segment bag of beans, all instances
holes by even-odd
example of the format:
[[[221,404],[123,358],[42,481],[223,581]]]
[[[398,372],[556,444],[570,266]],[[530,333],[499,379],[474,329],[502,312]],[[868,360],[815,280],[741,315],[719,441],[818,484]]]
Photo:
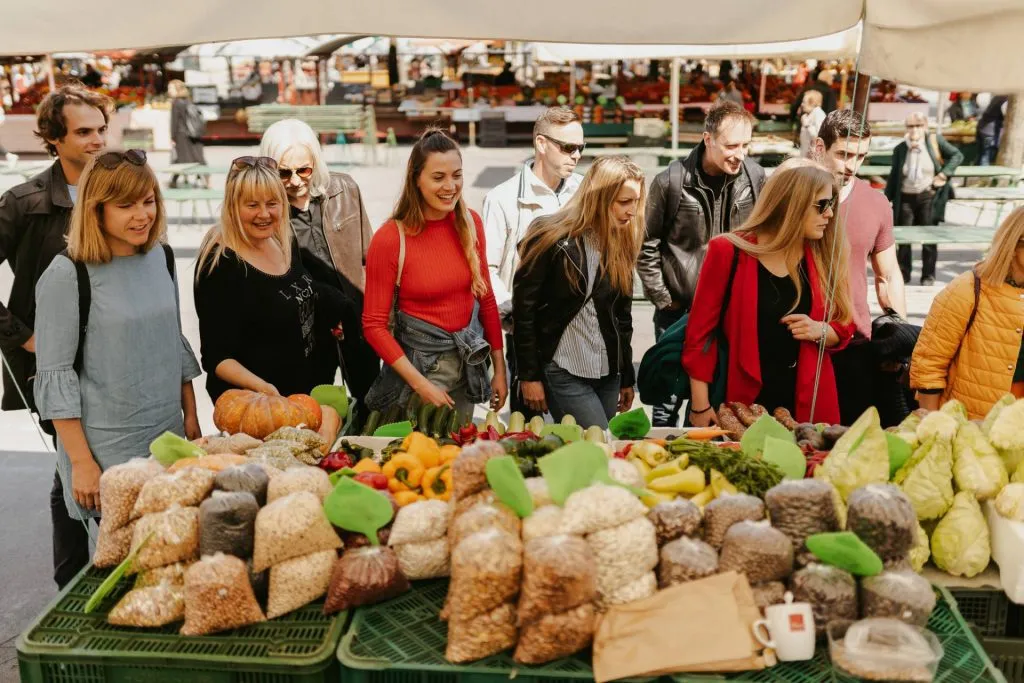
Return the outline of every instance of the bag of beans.
[[[236,557],[219,553],[204,558],[189,567],[185,575],[185,621],[180,634],[187,636],[197,636],[237,628],[266,620],[257,602],[250,583],[248,570],[244,561]]]

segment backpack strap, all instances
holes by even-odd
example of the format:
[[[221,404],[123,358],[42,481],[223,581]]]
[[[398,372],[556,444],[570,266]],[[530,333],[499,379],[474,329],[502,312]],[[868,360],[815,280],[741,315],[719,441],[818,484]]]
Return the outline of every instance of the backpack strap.
[[[683,166],[682,161],[677,159],[672,162],[669,166],[668,200],[667,204],[672,210],[663,214],[663,221],[664,233],[668,235],[680,207],[682,196]]]
[[[175,278],[175,258],[173,250],[169,244],[161,244],[165,254],[167,270],[173,282]]]
[[[91,288],[87,269],[85,264],[71,258],[66,248],[59,254],[72,261],[75,268],[78,294],[78,303],[79,317],[78,324],[79,332],[75,357],[73,365],[76,374],[80,374],[83,366],[84,348],[84,341],[87,329],[91,304]]]

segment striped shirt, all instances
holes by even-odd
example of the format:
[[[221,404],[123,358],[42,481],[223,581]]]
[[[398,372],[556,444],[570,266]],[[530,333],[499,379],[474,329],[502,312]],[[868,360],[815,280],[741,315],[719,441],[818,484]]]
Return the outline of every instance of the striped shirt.
[[[587,379],[599,379],[608,375],[610,370],[606,346],[601,331],[595,305],[591,296],[598,272],[600,257],[597,246],[588,235],[584,239],[587,274],[586,300],[583,307],[570,322],[563,333],[553,358],[556,365],[575,376]]]

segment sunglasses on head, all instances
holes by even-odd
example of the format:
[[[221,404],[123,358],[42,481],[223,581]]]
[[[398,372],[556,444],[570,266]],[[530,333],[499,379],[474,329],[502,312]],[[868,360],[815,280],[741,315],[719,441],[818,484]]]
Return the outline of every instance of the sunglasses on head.
[[[248,168],[252,168],[259,166],[272,170],[278,170],[278,163],[273,158],[262,156],[242,156],[233,160],[231,164],[231,169],[236,172]]]
[[[582,153],[586,146],[585,142],[580,144],[572,143],[568,143],[557,139],[545,134],[539,134],[543,137],[555,144],[563,154],[571,155],[577,152]]]
[[[144,166],[147,162],[147,157],[145,151],[138,149],[130,149],[122,152],[118,151],[107,152],[101,155],[96,159],[96,163],[108,170],[114,170],[123,163],[127,162],[135,166]]]
[[[823,215],[827,210],[835,208],[837,201],[837,196],[833,195],[832,197],[824,199],[817,200],[813,205],[816,209],[819,215]]]
[[[293,174],[302,179],[307,179],[311,177],[314,171],[313,167],[305,166],[300,168],[290,169],[278,167],[280,178],[285,181],[290,180]]]

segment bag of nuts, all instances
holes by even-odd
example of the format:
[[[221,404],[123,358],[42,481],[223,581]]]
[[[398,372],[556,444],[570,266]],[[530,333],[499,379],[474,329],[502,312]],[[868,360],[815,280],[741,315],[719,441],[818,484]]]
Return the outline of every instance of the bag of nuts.
[[[558,535],[562,533],[562,509],[556,505],[550,504],[539,508],[535,508],[532,514],[522,520],[522,538],[525,543],[536,538]]]
[[[288,469],[280,476],[268,483],[267,492],[267,504],[296,492],[307,491],[316,495],[322,501],[333,489],[327,472],[317,467],[307,466]]]
[[[644,515],[628,523],[589,534],[586,538],[587,543],[593,553],[597,568],[597,585],[599,593],[604,595],[625,584],[629,583],[654,569],[657,565],[659,557],[654,526]]]
[[[936,604],[936,595],[928,580],[911,571],[886,571],[874,576],[861,579],[861,591],[862,617],[888,617],[900,619],[914,626],[925,627]]]
[[[596,627],[596,611],[593,603],[587,603],[560,613],[545,615],[535,622],[522,627],[514,656],[515,661],[522,664],[542,664],[569,656],[584,649],[591,644]]]
[[[355,607],[385,601],[411,589],[408,579],[401,572],[397,557],[393,549],[385,546],[370,546],[345,551],[335,563],[330,580],[323,614],[327,615]]]
[[[525,484],[533,502],[534,509],[538,509],[545,506],[553,504],[547,482],[543,477],[530,477],[525,479]]]
[[[342,543],[325,515],[321,501],[316,494],[304,491],[281,497],[260,510],[256,519],[253,558],[253,571],[259,572],[289,559],[325,550],[341,548]]]
[[[507,506],[499,502],[477,504],[453,520],[448,530],[448,536],[451,547],[456,547],[465,538],[479,531],[490,528],[500,528],[515,536],[520,536],[521,524],[519,517]]]
[[[434,499],[414,502],[398,509],[394,519],[389,537],[389,546],[410,543],[420,543],[437,540],[445,536],[448,530],[451,509],[448,503]]]
[[[220,553],[203,558],[188,568],[185,575],[185,621],[180,634],[187,636],[197,636],[236,628],[265,621],[265,617],[260,609],[253,592],[245,562],[238,558]]]
[[[212,491],[216,474],[209,470],[199,467],[188,467],[172,474],[162,474],[148,480],[141,489],[131,514],[131,519],[137,519],[145,515],[164,511],[175,505],[185,508],[198,506]]]
[[[125,526],[112,530],[108,529],[101,523],[93,557],[93,565],[97,568],[104,568],[115,567],[126,559],[129,553],[135,528],[137,521],[131,521]]]
[[[648,512],[647,517],[655,526],[658,547],[664,546],[668,542],[684,536],[699,536],[703,519],[700,508],[690,501],[684,498],[676,499],[658,504]]]
[[[563,532],[584,535],[625,524],[646,515],[647,509],[635,495],[626,489],[616,485],[607,485],[598,483],[576,491],[567,498],[563,507]]]
[[[516,624],[516,612],[514,603],[503,603],[492,610],[468,619],[453,619],[449,621],[447,646],[445,656],[448,661],[454,663],[466,663],[487,657],[513,647],[516,643],[518,631]]]
[[[765,495],[765,500],[772,525],[787,535],[792,541],[797,564],[804,565],[814,561],[814,556],[804,546],[807,537],[818,533],[838,531],[839,525],[831,485],[822,480],[810,479],[787,480],[767,491]]]
[[[456,500],[460,500],[489,488],[486,475],[486,464],[489,459],[506,455],[502,446],[492,441],[479,441],[463,449],[452,463],[452,483],[453,495]]]
[[[751,586],[755,604],[763,614],[766,607],[777,604],[783,604],[786,590],[785,584],[781,582],[764,582],[766,583],[755,584]]]
[[[492,527],[475,533],[467,537],[453,549],[451,561],[451,581],[448,594],[447,613],[450,620],[466,621],[493,611],[505,603],[512,602],[519,591],[523,560],[523,547],[519,538],[498,527]]]
[[[745,575],[751,584],[779,580],[789,576],[793,570],[793,548],[790,539],[780,531],[771,527],[767,522],[756,522],[744,521],[731,526],[725,536],[719,560],[719,568],[721,572],[736,571]]]
[[[847,528],[852,531],[885,562],[903,560],[916,542],[918,523],[913,504],[903,491],[891,484],[870,484],[857,489],[851,493],[848,502]]]
[[[139,495],[146,483],[151,479],[164,473],[164,468],[158,461],[148,458],[134,458],[124,463],[113,466],[104,471],[100,478],[100,500],[103,513],[99,531],[112,532],[127,526],[132,518],[132,511]]]
[[[571,534],[538,538],[528,542],[524,545],[523,580],[518,605],[518,621],[520,625],[532,623],[547,615],[561,613],[594,600],[597,596],[597,578],[595,560],[589,545],[581,538]]]
[[[164,583],[176,586],[184,586],[184,575],[191,563],[183,562],[179,562],[174,564],[143,571],[138,573],[133,588],[136,589],[150,587]]]
[[[677,584],[704,578],[718,572],[719,559],[717,551],[704,541],[686,537],[681,537],[668,543],[661,548],[658,569],[659,588],[665,588]]]
[[[188,562],[199,558],[199,510],[195,507],[180,508],[176,505],[165,511],[146,515],[135,524],[132,539],[131,550],[141,547],[132,565],[128,570],[128,574],[181,562]]]
[[[108,623],[113,625],[149,628],[159,627],[182,620],[185,614],[184,586],[162,583],[157,585],[143,588],[136,588],[128,592],[110,611],[107,616]]]
[[[606,609],[611,606],[625,604],[640,600],[650,596],[658,591],[656,574],[652,571],[631,582],[625,584],[606,594],[602,594],[600,600],[600,607]]]
[[[450,576],[450,553],[447,538],[443,537],[433,540],[420,543],[408,543],[392,546],[397,557],[401,571],[410,580],[418,580]]]
[[[828,565],[813,563],[795,572],[790,579],[789,586],[795,602],[810,602],[818,636],[825,635],[829,620],[856,620],[858,609],[856,581],[852,575],[844,570]]]
[[[734,494],[717,498],[706,505],[704,509],[704,540],[717,550],[721,550],[726,534],[732,525],[742,521],[759,521],[765,519],[765,507],[760,498],[745,494]]]
[[[336,550],[326,550],[285,561],[272,567],[269,571],[269,582],[266,615],[269,620],[298,609],[322,596],[327,592],[333,568],[338,556]]]

